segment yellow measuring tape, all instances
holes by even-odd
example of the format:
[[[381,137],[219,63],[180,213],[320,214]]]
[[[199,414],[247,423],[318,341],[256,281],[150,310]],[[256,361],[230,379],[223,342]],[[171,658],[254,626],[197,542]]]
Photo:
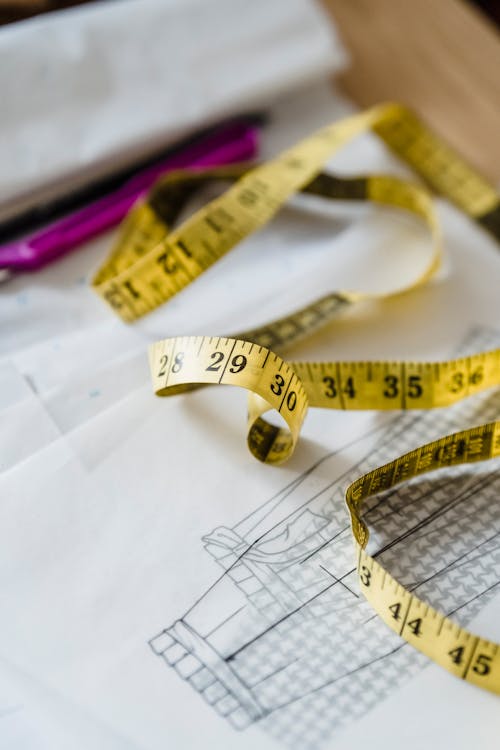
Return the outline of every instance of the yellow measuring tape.
[[[486,460],[500,455],[500,422],[495,422],[448,436],[423,446],[361,477],[347,488],[346,497],[351,516],[352,529],[358,552],[358,574],[361,589],[368,600],[386,623],[409,643],[456,676],[500,695],[500,648],[497,644],[472,634],[426,604],[396,581],[376,560],[365,552],[369,534],[360,513],[363,502],[369,497],[418,475],[444,467]]]
[[[150,360],[155,392],[163,396],[179,393],[198,384],[238,385],[250,390],[248,442],[251,452],[262,461],[276,463],[285,460],[295,445],[308,405],[326,408],[357,409],[429,408],[449,405],[500,383],[500,349],[440,363],[372,362],[287,363],[270,350],[247,341],[216,337],[179,337],[157,342],[150,349]],[[417,449],[363,476],[348,487],[345,497],[351,514],[352,529],[358,552],[358,574],[362,591],[384,621],[411,644],[452,673],[493,692],[500,693],[500,652],[497,644],[472,635],[424,603],[402,586],[365,551],[369,533],[361,517],[363,500],[423,473],[458,464],[489,459],[500,455],[500,421],[446,437]],[[275,426],[262,419],[262,414],[273,407],[284,419],[288,429]]]
[[[267,223],[293,194],[309,185],[312,192],[322,195],[333,189],[334,197],[361,198],[399,206],[423,216],[437,235],[437,227],[428,191],[394,178],[371,178],[337,182],[340,187],[349,185],[335,195],[335,185],[319,175],[323,166],[343,145],[370,128],[422,176],[436,190],[449,198],[481,225],[500,237],[500,203],[497,191],[478,175],[408,110],[396,104],[388,104],[348,118],[322,129],[270,161],[250,170],[228,191],[198,211],[178,228],[170,232],[168,228],[193,188],[188,178],[178,175],[166,178],[164,201],[159,189],[151,200],[133,211],[112,253],[92,281],[94,289],[128,323],[147,313],[172,297],[228,252],[242,239]],[[434,258],[425,277],[415,283],[423,283],[436,268],[438,260]],[[354,295],[348,299],[359,299],[360,295]],[[184,178],[189,185],[183,187]]]
[[[286,362],[271,350],[248,341],[228,337],[173,337],[154,343],[150,348],[150,363],[155,393],[160,396],[175,395],[202,384],[237,385],[250,391],[248,423],[248,447],[255,457],[266,463],[281,463],[289,457],[294,448],[304,419],[309,406],[346,410],[428,409],[450,405],[468,396],[500,384],[500,349],[445,362],[424,363],[402,362]],[[279,427],[262,419],[262,414],[273,409],[282,417],[287,426]]]
[[[384,294],[370,294],[359,291],[335,291],[282,318],[255,329],[239,332],[235,336],[281,351],[328,323],[349,305],[364,299],[383,299],[403,293],[425,283],[439,268],[442,250],[440,232],[431,197],[425,189],[393,176],[374,176],[346,178],[320,172],[313,180],[302,187],[302,192],[339,200],[367,200],[404,209],[424,220],[432,235],[432,251],[423,271],[407,285]],[[184,171],[168,175],[153,190],[146,203],[141,204],[132,211],[125,223],[112,255],[105,266],[108,272],[112,263],[115,270],[132,251],[146,257],[151,254],[150,245],[162,232],[165,237],[168,232],[167,218],[172,221],[193,192],[207,182],[234,180],[240,178],[248,172],[248,165],[238,165],[230,167],[216,168],[197,173]],[[179,272],[178,262],[162,244],[155,245],[156,271],[161,264],[162,273],[176,278]],[[125,321],[137,309],[116,296],[116,291],[113,286],[107,298]],[[194,222],[195,230],[204,233],[207,218],[199,213],[186,223]],[[122,283],[135,294],[139,284],[135,278]],[[155,279],[151,284],[156,291],[163,289]],[[133,274],[135,264],[127,269],[127,273]],[[235,224],[240,218],[237,213],[233,216]],[[161,212],[165,223],[161,223],[158,217]]]
[[[324,163],[342,146],[364,130],[372,129],[437,191],[451,200],[474,220],[500,240],[500,202],[498,193],[408,110],[398,105],[385,105],[327,127],[267,163],[249,170],[248,165],[196,173],[177,173],[162,180],[149,197],[132,211],[108,260],[93,279],[94,288],[126,322],[132,321],[171,298],[246,236],[268,222],[291,195],[300,190],[335,199],[370,200],[408,210],[424,220],[432,233],[432,251],[425,270],[407,285],[381,297],[404,293],[429,280],[439,267],[441,249],[439,228],[430,194],[425,188],[388,176],[340,178],[320,172]],[[360,291],[336,291],[282,319],[232,337],[179,337],[157,342],[150,349],[150,362],[155,392],[166,397],[209,384],[237,385],[249,390],[248,445],[254,456],[267,463],[281,463],[291,454],[296,443],[308,406],[338,409],[426,409],[449,405],[463,398],[500,384],[500,349],[444,362],[286,362],[276,353],[324,325],[348,305],[371,296]],[[500,694],[500,656],[497,645],[468,633],[428,606],[395,581],[365,550],[369,533],[361,517],[364,499],[420,474],[448,466],[500,456],[500,421],[449,436],[420,448],[354,481],[346,494],[358,556],[360,588],[386,623],[414,646],[455,675]],[[239,180],[223,195],[202,208],[173,232],[170,227],[188,198],[206,180]],[[262,416],[272,409],[284,420],[282,426],[269,423]]]

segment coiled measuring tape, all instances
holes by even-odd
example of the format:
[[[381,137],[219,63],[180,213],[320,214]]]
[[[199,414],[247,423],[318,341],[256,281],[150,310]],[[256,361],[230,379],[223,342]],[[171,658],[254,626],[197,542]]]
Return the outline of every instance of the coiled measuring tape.
[[[343,409],[429,408],[449,405],[500,383],[500,349],[440,363],[376,362],[287,363],[269,349],[241,340],[213,337],[180,337],[157,342],[150,349],[150,360],[155,392],[162,396],[177,394],[200,384],[240,385],[250,390],[248,440],[250,451],[262,461],[276,463],[284,460],[292,451],[308,406]],[[361,590],[383,620],[410,644],[455,675],[495,693],[500,693],[500,650],[497,644],[473,635],[423,602],[397,582],[375,559],[365,552],[369,532],[362,519],[362,505],[367,498],[426,472],[463,463],[481,461],[500,456],[500,421],[447,436],[417,449],[361,477],[348,487],[346,494],[358,559],[357,567]],[[273,407],[285,420],[288,430],[278,427],[263,420],[261,414]]]
[[[270,162],[246,172],[247,167],[227,168],[202,174],[179,174],[167,177],[144,203],[132,212],[111,256],[94,280],[94,286],[124,320],[131,321],[170,298],[231,249],[237,242],[269,220],[294,191],[303,190],[330,198],[367,199],[409,210],[425,220],[433,235],[433,249],[425,271],[406,287],[392,292],[397,295],[428,281],[439,267],[440,248],[439,228],[428,191],[393,177],[339,178],[320,173],[323,163],[345,142],[370,127],[436,190],[447,197],[500,240],[500,203],[498,193],[407,110],[397,105],[387,105],[343,121],[317,133]],[[370,295],[353,291],[332,293],[289,316],[236,337],[179,337],[157,342],[150,349],[150,362],[155,392],[166,397],[209,384],[237,385],[249,390],[248,445],[254,456],[267,463],[281,463],[291,454],[296,443],[308,406],[338,409],[427,409],[448,404],[500,384],[500,349],[444,362],[286,362],[276,353],[335,317],[342,308]],[[500,421],[448,436],[417,449],[361,477],[348,487],[346,495],[358,557],[360,588],[383,620],[408,642],[456,676],[500,694],[500,654],[498,645],[473,635],[434,610],[401,585],[367,552],[368,530],[362,518],[362,503],[369,497],[431,470],[500,456]],[[187,198],[206,179],[235,179],[241,179],[221,197],[207,205],[172,233],[167,230]],[[285,427],[269,423],[262,416],[272,408],[284,419]]]
[[[155,392],[162,396],[177,394],[201,384],[239,385],[250,390],[248,422],[248,447],[259,460],[275,463],[285,460],[294,448],[308,406],[343,409],[427,408],[450,405],[467,396],[500,384],[500,349],[440,363],[376,362],[287,363],[270,350],[247,341],[214,337],[180,337],[154,343],[150,349],[150,360]],[[500,421],[448,436],[419,448],[359,478],[346,489],[346,496],[357,553],[357,570],[362,592],[385,622],[409,643],[453,674],[492,692],[500,694],[500,647],[495,643],[472,634],[422,601],[399,583],[367,552],[368,530],[362,519],[362,505],[367,498],[424,473],[463,463],[482,461],[500,456]],[[264,421],[261,414],[273,407],[286,420],[287,430]]]
[[[154,343],[150,348],[150,365],[155,393],[160,396],[176,395],[201,385],[236,385],[249,390],[248,430],[247,443],[252,454],[262,462],[275,464],[284,462],[292,453],[309,406],[342,410],[364,410],[425,409],[448,406],[466,397],[500,384],[500,349],[444,362],[286,362],[275,352],[251,342],[239,339],[200,336],[170,338]],[[264,420],[261,415],[273,409],[283,418],[285,426],[279,427]]]
[[[282,318],[255,329],[239,332],[235,336],[281,351],[327,324],[348,306],[361,300],[383,299],[404,293],[425,283],[439,268],[442,253],[440,230],[431,197],[424,188],[392,176],[376,176],[345,178],[320,172],[315,178],[301,188],[302,192],[336,200],[367,200],[406,210],[420,218],[427,224],[432,236],[432,248],[424,270],[407,285],[384,294],[369,294],[359,291],[335,291]],[[168,225],[178,214],[189,197],[206,182],[233,180],[247,176],[249,165],[237,165],[195,172],[180,172],[168,175],[150,194],[147,201],[132,211],[124,225],[112,257],[107,266],[109,272],[111,262],[117,268],[131,252],[152,255],[148,248],[159,236],[168,234]],[[154,247],[156,270],[161,266],[163,276],[169,276],[174,284],[180,279],[184,285],[187,278],[180,269],[178,261],[165,246],[164,241]],[[211,234],[216,234],[219,227],[214,217],[220,209],[216,209],[208,218],[200,212],[185,223],[195,222],[194,229],[202,234],[209,222]],[[116,297],[116,288],[111,285],[106,298],[125,320],[137,309],[126,304],[123,297]],[[149,283],[158,295],[157,300],[159,305],[167,288],[154,279]],[[134,298],[138,284],[135,277],[132,281],[126,280],[122,283]],[[133,274],[135,264],[125,271]],[[221,233],[221,243],[228,239]],[[221,247],[216,244],[217,258]],[[161,212],[164,224],[157,218]],[[208,243],[205,232],[203,243]],[[237,212],[234,220],[240,220]],[[242,229],[240,239],[245,236]]]
[[[412,112],[397,104],[389,104],[352,116],[320,130],[272,160],[250,170],[228,191],[197,212],[174,231],[169,232],[169,226],[193,189],[193,182],[186,173],[169,176],[146,203],[138,206],[131,214],[110,256],[94,277],[92,284],[95,290],[125,322],[131,322],[167,301],[235,246],[240,240],[261,227],[273,217],[290,196],[308,186],[311,192],[332,197],[367,199],[405,208],[425,218],[437,233],[429,192],[394,178],[360,178],[336,182],[320,176],[324,163],[349,141],[366,130],[372,130],[438,192],[446,196],[483,227],[500,237],[500,200],[497,191],[471,168],[450,148],[427,128]],[[349,302],[359,299],[360,295],[344,295]],[[230,170],[223,170],[222,174],[230,175]]]

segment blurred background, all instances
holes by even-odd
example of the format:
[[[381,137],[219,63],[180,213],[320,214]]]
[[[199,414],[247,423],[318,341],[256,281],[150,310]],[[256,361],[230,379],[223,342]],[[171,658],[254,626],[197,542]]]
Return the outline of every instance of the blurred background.
[[[65,8],[91,2],[95,0],[1,0],[0,5],[1,14],[0,19],[2,23],[7,23],[23,19],[41,13],[59,10]],[[472,0],[472,2],[498,23],[500,20],[500,8],[498,4],[495,0]]]
[[[500,67],[500,4],[494,0],[419,0],[319,0],[336,24],[350,57],[350,64],[337,81],[340,89],[359,106],[367,106],[386,99],[403,100],[417,109],[479,168],[490,178],[500,180],[500,155],[496,145],[500,122],[498,102],[500,94],[499,76],[493,73]],[[89,0],[0,0],[0,25],[18,22],[38,14],[55,13],[73,6],[105,4]]]

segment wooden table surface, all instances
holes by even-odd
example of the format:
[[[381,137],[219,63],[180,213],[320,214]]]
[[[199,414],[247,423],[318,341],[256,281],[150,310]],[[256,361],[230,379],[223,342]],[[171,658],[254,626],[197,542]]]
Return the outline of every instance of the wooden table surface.
[[[463,0],[322,0],[334,18],[342,38],[351,56],[351,66],[336,79],[340,89],[359,105],[364,107],[388,100],[397,100],[410,105],[485,175],[498,184],[500,180],[500,36],[495,26],[482,14]]]

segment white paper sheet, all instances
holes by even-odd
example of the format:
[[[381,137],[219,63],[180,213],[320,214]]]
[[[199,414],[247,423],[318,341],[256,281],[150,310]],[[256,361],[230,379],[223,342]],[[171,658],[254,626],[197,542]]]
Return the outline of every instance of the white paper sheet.
[[[0,735],[2,746],[11,750],[76,750],[87,750],[90,746],[96,750],[135,750],[128,741],[118,734],[109,730],[63,697],[6,662],[2,660],[0,664]]]
[[[193,394],[191,398],[155,402],[148,385],[4,475],[1,482],[0,565],[4,605],[9,613],[2,630],[2,654],[123,736],[136,747],[161,748],[167,737],[174,747],[252,747],[278,747],[281,739],[291,746],[336,747],[338,696],[325,695],[320,722],[317,707],[297,702],[293,713],[284,716],[277,710],[248,724],[248,717],[237,712],[231,719],[241,730],[219,715],[221,695],[205,695],[216,704],[208,707],[188,682],[190,663],[172,668],[150,650],[147,642],[168,627],[181,616],[213,646],[226,652],[254,639],[251,608],[242,606],[256,588],[238,591],[230,576],[220,579],[216,540],[230,539],[230,528],[247,538],[253,525],[255,537],[339,477],[366,453],[370,431],[376,444],[389,417],[313,414],[306,426],[299,451],[284,469],[263,468],[247,455],[243,433],[244,395],[234,391]],[[294,620],[291,630],[280,631],[278,656],[292,662],[299,653],[302,669],[283,680],[280,696],[303,686],[307,696],[304,669],[314,654],[303,644],[302,623]],[[396,692],[400,684],[392,666],[387,665],[387,678],[382,670],[375,683],[385,688],[377,695],[369,678],[362,681],[370,701],[361,704],[364,713],[386,694],[398,701],[400,711],[409,710]],[[262,677],[262,668],[277,669],[272,657],[256,650],[251,660],[237,664],[252,684]],[[478,406],[478,400],[454,423],[428,415],[426,424],[434,420],[433,432],[469,424]],[[470,685],[459,685],[441,696],[440,711],[449,712],[449,699],[468,704]],[[491,696],[483,695],[479,718],[494,728],[498,709]],[[426,662],[407,647],[404,680],[417,675]],[[375,620],[365,648],[380,648],[376,638],[393,639],[382,623]],[[343,450],[305,479],[304,474],[329,451],[346,446]],[[307,620],[322,633],[325,614],[310,608]],[[276,594],[286,614],[296,595],[279,590]],[[428,432],[408,429],[409,444],[420,441]],[[385,724],[370,723],[373,743],[378,741],[377,726],[385,735]],[[300,477],[302,484],[290,495],[282,489]],[[241,620],[227,628],[228,617],[243,608]],[[280,611],[268,610],[267,626],[280,619]],[[346,553],[333,543],[331,563]],[[349,653],[348,636],[338,650],[344,660]],[[327,622],[333,640],[342,622]],[[257,509],[271,501],[274,517]],[[276,545],[277,533],[266,532],[267,543]],[[500,637],[493,625],[488,619],[488,636]],[[197,647],[194,652],[209,664],[210,657]],[[419,697],[425,711],[431,710],[424,694]],[[341,711],[353,710],[347,696]],[[393,454],[403,447],[401,439],[391,449]],[[337,608],[346,594],[338,592]],[[341,615],[348,626],[351,613]],[[350,728],[359,737],[356,721]],[[417,709],[411,692],[411,710]],[[375,452],[370,463],[379,463]],[[408,738],[408,747],[419,747]]]
[[[383,270],[397,259],[399,276],[429,251],[420,226],[380,210],[344,211],[316,207],[287,211],[283,218],[237,250],[172,302],[114,341],[122,328],[84,287],[65,286],[64,265],[76,275],[102,252],[97,245],[33,278],[14,281],[3,308],[18,311],[18,294],[29,296],[15,324],[23,350],[15,353],[15,335],[6,340],[2,368],[12,396],[4,409],[21,408],[29,396],[57,427],[57,435],[41,436],[29,455],[12,464],[0,479],[0,584],[3,616],[0,656],[43,691],[33,705],[45,717],[43,685],[54,699],[52,713],[58,732],[76,747],[81,725],[56,719],[67,700],[97,737],[91,747],[170,748],[330,748],[334,750],[372,747],[420,749],[424,740],[465,750],[474,737],[482,750],[497,748],[498,700],[444,673],[406,645],[391,658],[382,655],[401,643],[374,617],[365,643],[353,639],[354,625],[371,617],[370,607],[347,590],[311,599],[326,581],[313,556],[307,566],[292,565],[289,577],[280,569],[309,529],[314,553],[335,526],[348,522],[341,499],[348,477],[437,435],[498,414],[498,394],[490,394],[433,415],[336,414],[315,410],[309,413],[296,454],[283,468],[261,466],[247,451],[244,436],[245,395],[237,391],[212,389],[173,399],[155,399],[137,353],[150,337],[191,332],[212,332],[212,326],[240,328],[272,313],[279,314],[322,291],[356,283],[363,288],[387,282]],[[294,358],[417,358],[449,356],[468,336],[467,348],[498,345],[498,293],[500,257],[496,244],[455,210],[441,202],[447,252],[446,268],[435,282],[405,298],[354,312],[293,351]],[[498,597],[465,603],[500,578],[498,547],[486,547],[484,564],[462,569],[462,587],[453,576],[427,594],[439,607],[461,607],[461,615],[488,636],[498,639]],[[461,508],[483,520],[473,530],[478,537],[498,528],[494,466],[484,465],[475,473],[443,478],[442,490],[451,494],[470,488]],[[394,160],[370,137],[339,157],[337,165],[355,171],[394,170]],[[434,546],[447,561],[472,542],[460,513],[449,519],[450,536]],[[350,566],[351,544],[347,535],[326,546],[320,561],[327,566]],[[283,146],[298,124],[285,114],[301,108],[295,99],[276,117]],[[318,97],[316,113],[319,126],[349,107]],[[255,554],[242,557],[247,572],[229,567],[239,546],[242,552],[259,536],[263,537]],[[419,541],[400,551],[414,561]],[[38,343],[26,321],[39,320]],[[61,313],[67,300],[74,317],[68,322]],[[351,663],[361,676],[341,677]],[[13,750],[39,750],[27,740]],[[304,111],[311,112],[309,93],[301,100]],[[77,319],[82,327],[72,340],[70,333]],[[97,366],[109,342],[109,360]],[[41,728],[50,748],[51,729]],[[102,408],[93,392],[102,389]],[[475,492],[478,476],[486,485]],[[55,335],[60,348],[50,351]],[[421,564],[440,565],[439,558]]]

